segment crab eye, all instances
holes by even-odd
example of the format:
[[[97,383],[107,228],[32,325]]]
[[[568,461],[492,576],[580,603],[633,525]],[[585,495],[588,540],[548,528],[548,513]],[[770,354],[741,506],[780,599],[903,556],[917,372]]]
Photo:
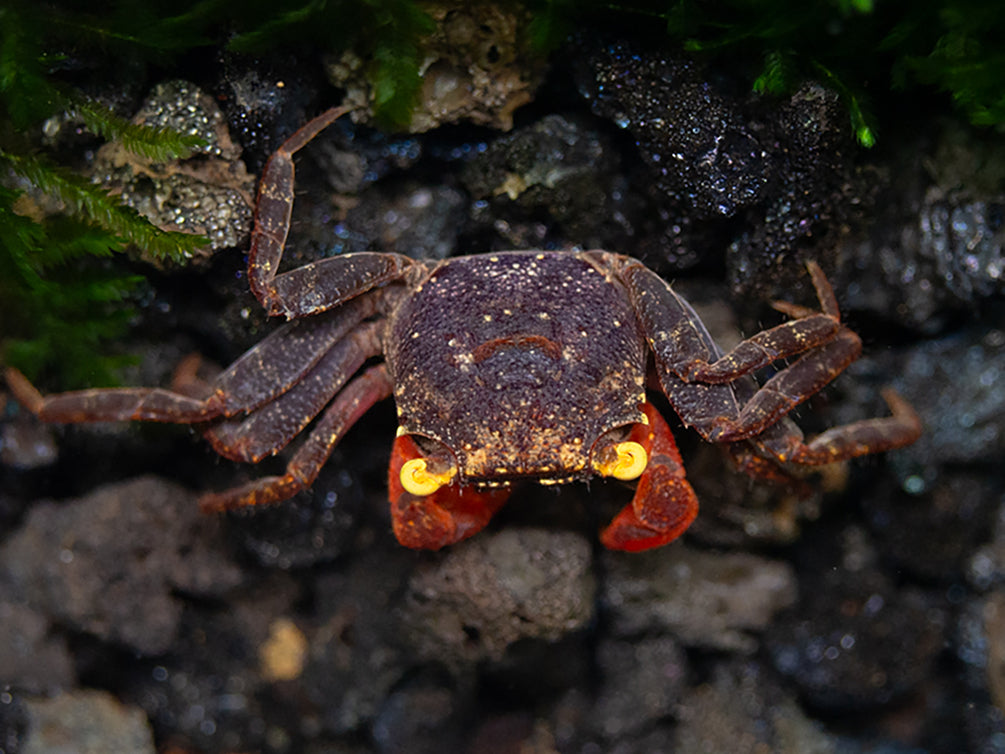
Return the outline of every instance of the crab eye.
[[[633,441],[626,441],[615,444],[611,448],[613,455],[610,461],[595,463],[595,468],[600,475],[610,476],[623,481],[629,481],[638,478],[646,468],[648,461],[648,454],[642,445]]]
[[[450,466],[445,472],[433,473],[428,470],[426,458],[416,458],[405,462],[402,466],[400,472],[400,480],[403,488],[409,493],[419,496],[426,496],[432,494],[442,487],[450,483],[457,472],[456,466]]]

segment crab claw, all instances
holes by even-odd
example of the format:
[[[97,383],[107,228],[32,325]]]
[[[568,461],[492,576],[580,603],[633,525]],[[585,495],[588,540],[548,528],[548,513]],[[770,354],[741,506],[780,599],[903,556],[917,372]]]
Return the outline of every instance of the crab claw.
[[[404,434],[395,439],[389,470],[389,491],[393,530],[401,545],[416,549],[438,549],[469,537],[483,529],[509,496],[510,490],[506,487],[483,490],[472,486],[461,486],[456,480],[457,466],[450,465],[443,471],[434,470],[439,465],[425,458],[410,435]]]
[[[682,461],[669,427],[654,406],[646,402],[642,407],[649,424],[639,423],[634,426],[626,442],[615,447],[621,457],[620,446],[639,445],[648,461],[640,476],[633,499],[600,534],[601,542],[610,549],[636,552],[661,546],[674,540],[684,532],[696,517],[698,510],[697,498],[686,478]],[[632,455],[635,450],[629,446],[627,455]],[[630,478],[611,472],[616,478]]]

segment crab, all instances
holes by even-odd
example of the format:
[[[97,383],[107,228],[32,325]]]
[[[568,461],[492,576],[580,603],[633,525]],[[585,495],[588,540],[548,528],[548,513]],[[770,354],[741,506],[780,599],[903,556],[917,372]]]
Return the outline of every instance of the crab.
[[[230,490],[205,494],[199,502],[206,512],[279,502],[310,486],[340,439],[376,402],[394,396],[399,424],[388,471],[393,532],[405,547],[437,549],[469,537],[485,527],[519,480],[558,484],[600,476],[635,482],[634,497],[600,534],[607,548],[637,551],[665,545],[680,536],[697,516],[698,504],[668,424],[646,396],[649,374],[681,421],[709,442],[725,444],[740,467],[751,476],[785,480],[799,469],[906,446],[920,436],[921,423],[909,404],[891,390],[883,392],[892,414],[831,429],[808,441],[787,414],[844,370],[861,352],[861,339],[841,322],[835,295],[819,265],[806,265],[819,301],[819,311],[776,301],[788,321],[748,338],[726,353],[718,347],[689,303],[639,260],[606,251],[514,251],[423,261],[392,253],[362,252],[331,257],[279,273],[293,205],[294,154],[348,109],[335,107],[307,123],[279,148],[264,168],[247,266],[251,290],[269,313],[289,320],[219,375],[203,397],[160,388],[95,389],[43,396],[18,372],[8,369],[7,380],[16,398],[46,422],[138,420],[195,424],[222,457],[252,464],[280,451],[313,424],[281,476],[264,477]],[[754,372],[794,356],[761,386]]]

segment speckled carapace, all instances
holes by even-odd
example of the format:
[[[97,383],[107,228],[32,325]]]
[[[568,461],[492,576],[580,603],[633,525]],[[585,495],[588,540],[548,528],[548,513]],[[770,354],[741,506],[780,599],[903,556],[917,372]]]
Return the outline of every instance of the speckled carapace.
[[[436,549],[482,530],[517,482],[563,483],[598,475],[636,482],[635,495],[600,536],[606,547],[635,551],[663,545],[677,538],[697,515],[697,502],[667,423],[646,397],[646,385],[658,383],[679,419],[709,441],[726,444],[742,469],[754,476],[785,479],[794,467],[821,464],[907,445],[920,435],[920,422],[911,407],[891,390],[884,393],[893,415],[834,428],[808,441],[786,414],[837,376],[861,351],[860,339],[841,323],[834,293],[817,264],[806,264],[821,305],[819,311],[776,301],[790,321],[754,335],[724,355],[689,304],[655,273],[633,258],[608,252],[515,251],[428,261],[372,252],[335,256],[277,275],[289,225],[293,194],[293,154],[345,111],[336,108],[314,119],[291,137],[267,163],[262,179],[248,266],[250,286],[268,312],[291,319],[217,377],[204,398],[156,388],[92,390],[43,397],[19,373],[8,369],[8,381],[16,397],[46,421],[144,420],[199,424],[216,451],[230,459],[253,462],[280,451],[312,424],[282,476],[262,478],[241,487],[203,496],[201,506],[211,511],[280,501],[311,484],[343,435],[375,402],[394,395],[400,426],[391,452],[389,491],[395,535],[408,547]],[[786,357],[798,357],[759,387],[751,373]]]
[[[608,431],[643,421],[644,383],[647,356],[644,338],[623,286],[586,255],[512,252],[459,258],[438,266],[390,313],[386,352],[402,431],[438,441],[454,452],[461,477],[471,482],[503,482],[524,477],[557,482],[590,475],[590,455],[597,440]]]

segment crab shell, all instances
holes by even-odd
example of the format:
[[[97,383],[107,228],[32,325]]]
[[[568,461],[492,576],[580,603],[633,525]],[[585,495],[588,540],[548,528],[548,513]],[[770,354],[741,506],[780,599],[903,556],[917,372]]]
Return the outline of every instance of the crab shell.
[[[384,341],[402,433],[438,442],[453,455],[461,481],[482,485],[503,484],[522,477],[554,484],[592,475],[591,459],[600,439],[614,430],[647,421],[640,407],[645,400],[646,342],[623,285],[581,256],[509,251],[489,256],[455,258],[441,264],[393,309]]]

